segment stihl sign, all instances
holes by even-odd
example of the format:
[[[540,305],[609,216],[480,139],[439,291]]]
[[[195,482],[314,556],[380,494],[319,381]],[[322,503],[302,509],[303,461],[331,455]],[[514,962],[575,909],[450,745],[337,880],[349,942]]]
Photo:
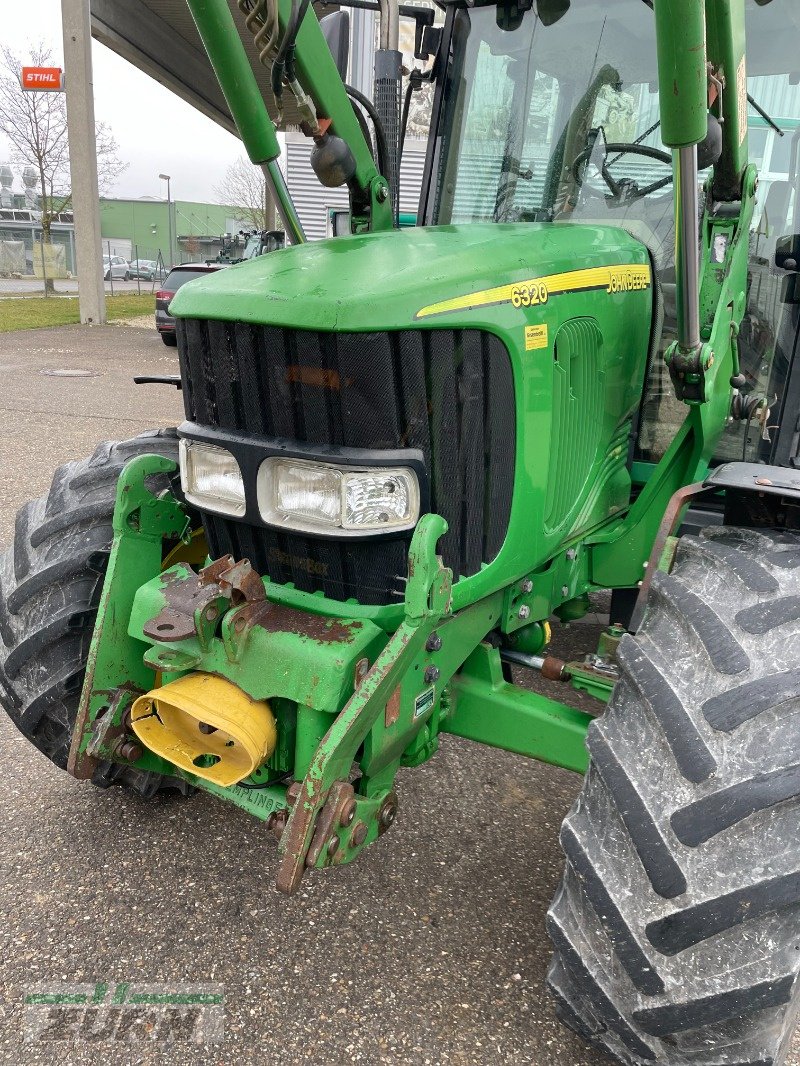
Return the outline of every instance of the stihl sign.
[[[22,89],[28,91],[62,91],[64,86],[63,72],[61,68],[47,67],[22,67],[20,79]]]

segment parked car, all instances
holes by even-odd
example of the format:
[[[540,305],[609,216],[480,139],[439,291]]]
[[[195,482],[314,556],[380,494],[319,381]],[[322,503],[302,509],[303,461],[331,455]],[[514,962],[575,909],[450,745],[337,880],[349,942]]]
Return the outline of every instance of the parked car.
[[[104,277],[105,280],[109,280],[113,277],[129,280],[131,276],[130,271],[130,265],[124,257],[103,255]]]
[[[166,272],[161,268],[158,267],[155,261],[139,259],[137,260],[132,260],[129,265],[129,276],[134,279],[138,278],[142,280],[153,281],[158,273],[160,275],[160,279],[166,276]]]
[[[187,282],[222,268],[229,264],[221,263],[191,263],[172,267],[164,283],[164,287],[156,292],[155,324],[164,344],[170,346],[175,346],[177,342],[175,330],[175,319],[169,314],[169,304],[176,291]]]

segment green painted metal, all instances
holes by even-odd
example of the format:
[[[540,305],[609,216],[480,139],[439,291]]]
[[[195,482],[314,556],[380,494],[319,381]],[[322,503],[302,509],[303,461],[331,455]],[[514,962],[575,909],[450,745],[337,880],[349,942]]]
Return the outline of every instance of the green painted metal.
[[[347,782],[352,764],[379,716],[384,714],[394,691],[438,624],[450,612],[452,572],[442,564],[436,553],[437,542],[447,529],[447,523],[439,515],[425,515],[415,529],[409,554],[409,575],[406,589],[404,621],[391,637],[320,744],[305,777],[279,846],[282,857],[276,885],[288,894],[296,890],[303,872],[317,821],[336,782]],[[351,835],[342,853],[345,862],[355,858],[367,840],[357,843]],[[334,858],[326,850],[321,865]]]
[[[610,528],[591,539],[592,577],[597,586],[631,587],[639,582],[665,508],[672,495],[685,485],[703,479],[728,416],[730,403],[730,379],[734,369],[734,337],[743,316],[746,300],[749,235],[755,201],[757,180],[755,168],[749,166],[743,177],[739,215],[732,218],[706,217],[704,221],[700,302],[701,306],[701,335],[714,356],[712,364],[705,369],[703,384],[704,402],[689,406],[686,419],[663,458],[651,471],[645,486],[622,524],[616,529]]]
[[[88,658],[87,667],[70,756],[71,771],[77,776],[92,777],[93,761],[86,753],[97,716],[108,708],[113,692],[121,686],[144,691],[152,687],[154,675],[142,659],[147,645],[128,635],[128,625],[137,589],[161,569],[163,539],[188,537],[189,523],[185,513],[171,496],[155,497],[145,485],[150,475],[174,471],[176,464],[160,456],[140,456],[126,466],[119,479],[113,521],[113,541]],[[143,769],[169,773],[173,768],[149,751],[136,763]]]
[[[186,0],[200,36],[251,161],[256,165],[280,157],[280,148],[273,126],[226,0]]]
[[[254,624],[238,648],[226,639],[230,613],[214,623],[213,634],[205,643],[197,636],[176,643],[151,641],[143,632],[146,623],[157,616],[167,604],[166,583],[179,579],[188,587],[196,585],[197,577],[186,564],[177,564],[138,587],[129,616],[128,634],[138,641],[149,643],[154,651],[147,653],[151,663],[166,674],[178,676],[187,669],[206,671],[231,680],[256,700],[280,697],[317,710],[332,713],[338,712],[352,690],[355,664],[363,658],[374,659],[386,640],[385,634],[371,621],[344,618],[327,620],[299,612],[285,613],[277,629],[268,619],[262,624]]]
[[[155,456],[135,461],[123,473],[114,521],[115,538],[100,607],[75,744],[78,757],[122,759],[118,740],[130,694],[197,669],[227,678],[254,698],[271,700],[279,722],[279,749],[246,783],[224,789],[185,773],[187,780],[281,828],[279,888],[291,893],[307,865],[321,867],[351,862],[390,825],[397,802],[392,789],[399,766],[419,766],[435,753],[441,734],[453,734],[582,772],[586,766],[585,734],[592,716],[506,682],[498,651],[485,638],[498,632],[532,654],[542,650],[549,616],[579,617],[593,588],[637,586],[668,500],[678,488],[703,476],[728,412],[735,335],[744,312],[749,228],[755,199],[755,171],[746,167],[746,138],[738,122],[736,87],[743,51],[743,0],[708,0],[708,59],[725,77],[725,153],[712,182],[735,188],[739,211],[703,219],[701,325],[707,359],[699,370],[674,381],[687,394],[687,417],[661,462],[628,468],[628,438],[644,382],[653,306],[647,250],[621,228],[563,223],[422,227],[366,233],[288,248],[183,286],[170,305],[175,315],[336,332],[481,329],[498,336],[509,352],[516,396],[514,495],[508,534],[498,556],[469,578],[454,576],[436,553],[447,524],[435,513],[421,517],[412,539],[404,603],[380,607],[338,602],[263,579],[267,608],[244,633],[236,630],[236,606],[218,599],[219,615],[207,624],[196,617],[193,635],[176,643],[155,639],[151,623],[172,601],[198,584],[195,572],[181,562],[161,574],[164,537],[187,534],[185,512],[169,497],[157,500],[145,490],[146,475],[172,466]],[[706,83],[702,0],[656,0],[664,138],[674,146],[694,143],[705,135]],[[361,216],[354,212],[354,226],[389,227],[389,204],[380,202],[378,175],[311,9],[297,39],[297,65],[301,82],[356,155]],[[241,51],[226,0],[188,0],[255,162],[274,156],[274,132]],[[612,682],[572,663],[572,685],[607,699]],[[172,774],[175,769],[147,751],[135,765]],[[285,24],[291,0],[280,0],[280,23]],[[98,713],[112,701],[106,722],[98,726]],[[631,504],[634,481],[644,487]],[[350,783],[354,763],[362,776]]]
[[[674,148],[686,147],[699,142],[706,136],[708,100],[706,64],[705,6],[703,0],[654,0],[656,29],[660,99],[661,134],[664,145]]]
[[[714,194],[721,199],[735,199],[742,187],[745,169],[748,165],[748,110],[746,73],[745,0],[706,0],[707,44],[709,62],[723,76],[726,88],[723,98],[723,154],[714,171]]]
[[[606,703],[610,700],[616,681],[612,678],[603,678],[593,671],[570,664],[570,686],[576,690],[584,692],[596,699]]]
[[[452,683],[452,709],[440,725],[441,731],[567,768],[581,773],[585,772],[588,763],[585,736],[592,717],[586,713],[505,681],[498,651],[487,644],[481,644],[466,661]]]
[[[220,799],[232,803],[262,821],[268,821],[273,815],[288,809],[286,801],[286,790],[284,786],[249,787],[241,785],[222,787],[212,782],[195,777],[189,774],[180,774],[193,785],[210,793]]]
[[[437,713],[451,679],[463,664],[466,650],[476,647],[500,622],[502,610],[502,593],[497,593],[455,614],[448,614],[436,628],[436,650],[422,648],[410,663],[398,686],[392,716],[378,715],[365,742],[361,767],[367,778],[374,778],[395,760],[419,759],[423,750],[427,759],[437,751]],[[427,728],[427,734],[418,746],[416,742],[422,727]]]

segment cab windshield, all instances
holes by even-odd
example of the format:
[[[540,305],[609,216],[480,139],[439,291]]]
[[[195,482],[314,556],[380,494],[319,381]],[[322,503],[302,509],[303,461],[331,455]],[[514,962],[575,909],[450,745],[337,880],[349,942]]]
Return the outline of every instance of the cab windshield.
[[[626,197],[660,181],[661,198],[669,202],[670,158],[661,145],[658,124],[657,68],[652,9],[642,0],[623,0],[601,5],[594,0],[574,0],[568,13],[557,22],[546,27],[531,9],[510,24],[501,5],[457,10],[453,28],[453,65],[444,88],[445,108],[433,223],[470,222],[548,221],[596,210],[609,190],[598,174],[608,144],[631,145],[632,151],[615,150],[609,160],[614,179],[624,181]]]

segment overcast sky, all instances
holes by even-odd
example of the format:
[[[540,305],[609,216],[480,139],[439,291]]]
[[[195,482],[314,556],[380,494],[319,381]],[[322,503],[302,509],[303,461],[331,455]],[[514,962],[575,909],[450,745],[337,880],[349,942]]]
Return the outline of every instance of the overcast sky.
[[[96,118],[109,124],[118,142],[120,157],[130,165],[109,194],[115,196],[166,196],[166,183],[159,180],[159,173],[171,174],[173,198],[217,202],[213,187],[219,183],[227,167],[244,153],[241,142],[148,76],[108,49],[93,40],[93,63]],[[0,0],[0,41],[26,60],[31,42],[42,40],[51,47],[58,66],[63,66],[60,0]],[[8,147],[0,134],[0,165],[8,160]]]

